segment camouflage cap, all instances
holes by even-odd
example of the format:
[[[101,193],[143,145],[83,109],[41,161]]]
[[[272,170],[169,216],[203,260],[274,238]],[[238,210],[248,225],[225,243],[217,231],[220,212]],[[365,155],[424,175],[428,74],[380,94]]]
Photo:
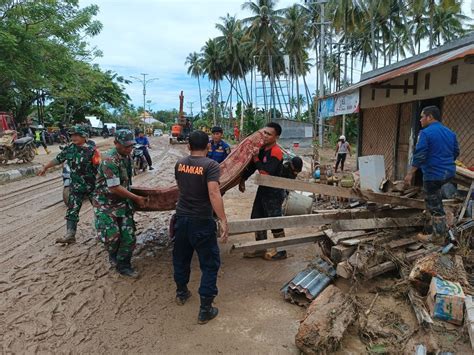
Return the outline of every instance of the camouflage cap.
[[[70,128],[69,132],[72,135],[76,134],[82,136],[80,137],[88,138],[88,134],[87,130],[83,127],[79,125],[77,125]]]
[[[125,146],[129,146],[135,144],[136,142],[134,138],[134,135],[132,131],[127,129],[120,129],[122,130],[118,130],[115,134],[115,138],[118,143]]]

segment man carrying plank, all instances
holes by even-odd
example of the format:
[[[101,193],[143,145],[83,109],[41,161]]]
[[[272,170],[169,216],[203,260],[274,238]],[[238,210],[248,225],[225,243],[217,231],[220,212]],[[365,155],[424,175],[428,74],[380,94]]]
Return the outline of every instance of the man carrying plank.
[[[282,171],[283,157],[283,152],[277,144],[277,140],[281,134],[282,129],[278,123],[269,122],[264,129],[264,145],[254,157],[252,162],[244,171],[239,186],[241,192],[245,192],[245,182],[257,169],[261,175],[280,176]],[[285,197],[285,193],[284,189],[259,186],[256,195],[253,205],[251,215],[251,219],[253,219],[282,216],[282,204]],[[274,248],[267,250],[259,250],[249,253],[244,253],[244,257],[262,257],[267,260],[277,260],[284,259],[288,256],[285,250],[278,251]],[[256,231],[255,236],[257,241],[267,239],[267,231]],[[284,238],[285,234],[283,229],[273,229],[272,231],[274,238]]]

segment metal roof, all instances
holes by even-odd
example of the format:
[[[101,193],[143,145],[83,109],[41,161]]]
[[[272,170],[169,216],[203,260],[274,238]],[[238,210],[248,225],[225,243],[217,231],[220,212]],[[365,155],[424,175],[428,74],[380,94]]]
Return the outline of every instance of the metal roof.
[[[311,301],[317,297],[336,277],[336,271],[333,266],[322,259],[318,258],[306,269],[300,272],[281,289],[287,299],[295,300],[293,296],[304,296],[309,301]]]
[[[381,83],[405,75],[463,58],[470,55],[474,55],[474,33],[455,42],[421,54],[404,60],[398,63],[366,73],[360,82],[330,95],[331,96],[347,93],[359,88],[370,84]]]

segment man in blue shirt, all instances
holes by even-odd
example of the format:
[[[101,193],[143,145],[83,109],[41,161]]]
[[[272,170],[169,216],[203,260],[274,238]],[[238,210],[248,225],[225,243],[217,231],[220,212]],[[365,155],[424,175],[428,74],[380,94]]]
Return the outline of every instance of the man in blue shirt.
[[[440,110],[435,106],[428,106],[422,110],[420,122],[423,129],[420,133],[413,158],[412,162],[412,166],[405,179],[406,184],[411,184],[415,172],[421,168],[423,175],[423,187],[425,195],[426,208],[430,213],[432,217],[433,234],[425,240],[430,241],[442,242],[446,235],[447,230],[445,213],[442,202],[441,189],[443,185],[451,181],[455,175],[456,170],[455,165],[455,161],[459,154],[459,149],[456,134],[441,123],[442,120]]]
[[[142,131],[139,131],[138,135],[139,136],[135,138],[137,144],[139,144],[143,146],[142,148],[145,158],[147,161],[149,168],[149,170],[153,170],[151,157],[148,151],[148,148],[150,148],[150,144],[148,139],[144,134]]]
[[[231,151],[230,146],[226,142],[222,140],[223,132],[223,128],[216,126],[211,129],[212,134],[212,138],[210,144],[209,150],[207,156],[211,159],[215,161],[220,164],[223,160],[224,161]]]

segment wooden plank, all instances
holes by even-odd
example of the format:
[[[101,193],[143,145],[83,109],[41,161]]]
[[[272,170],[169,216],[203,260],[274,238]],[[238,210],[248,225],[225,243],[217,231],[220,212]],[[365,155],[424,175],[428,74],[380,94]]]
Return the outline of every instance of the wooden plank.
[[[340,241],[357,237],[366,235],[368,233],[364,231],[351,231],[339,232],[335,232],[331,229],[328,229],[323,232],[331,239],[331,240],[335,245],[339,243]]]
[[[419,209],[425,209],[425,202],[421,200],[383,194],[365,190],[359,190],[332,186],[323,184],[319,184],[265,175],[257,175],[255,177],[255,183],[259,185],[277,188],[310,192],[325,195],[356,199],[362,199],[367,201],[371,201],[382,204],[387,204],[403,206]]]
[[[336,271],[337,275],[345,279],[349,279],[352,277],[353,273],[353,269],[351,265],[349,264],[347,260],[345,261],[343,261],[337,264]]]
[[[471,198],[472,193],[474,188],[474,181],[472,181],[472,182],[465,200],[462,207],[461,211],[458,217],[457,223],[460,223],[463,218],[467,208],[467,206]]]
[[[283,247],[293,245],[308,243],[314,243],[319,241],[325,238],[325,234],[322,232],[307,235],[295,236],[288,237],[275,239],[271,239],[256,241],[238,243],[232,244],[231,251],[247,252],[250,251],[265,249]]]
[[[405,246],[416,243],[418,241],[414,238],[403,238],[405,239],[401,239],[392,241],[388,244],[389,248],[394,249],[400,247]]]
[[[355,246],[349,247],[341,245],[336,245],[331,247],[331,252],[330,257],[333,262],[336,263],[346,260],[353,254],[356,249],[356,247]]]
[[[410,218],[381,218],[367,219],[345,220],[339,220],[332,223],[332,227],[333,231],[345,231],[362,230],[375,229],[398,228],[405,227],[422,226],[426,223],[422,215],[418,215],[418,216]]]
[[[469,179],[474,180],[474,172],[462,167],[456,166],[456,174],[458,174],[464,177],[469,178]]]
[[[388,261],[372,267],[367,270],[364,274],[366,279],[370,279],[387,272],[393,270],[397,269],[397,264],[392,261]],[[433,250],[422,249],[412,252],[406,254],[406,258],[410,263],[418,258],[428,254],[432,252]]]
[[[393,209],[382,211],[360,211],[344,210],[344,212],[340,212],[336,210],[332,213],[302,215],[294,216],[287,216],[256,219],[247,219],[243,220],[229,221],[229,234],[232,235],[264,230],[283,228],[310,227],[316,227],[325,224],[331,223],[340,219],[348,219],[386,217],[397,217],[412,216],[415,211],[418,212],[418,210],[410,209]]]
[[[370,235],[372,236],[367,236],[359,238],[350,239],[346,240],[342,240],[340,243],[345,246],[355,246],[361,243],[371,242],[372,241],[379,237],[378,235]]]

